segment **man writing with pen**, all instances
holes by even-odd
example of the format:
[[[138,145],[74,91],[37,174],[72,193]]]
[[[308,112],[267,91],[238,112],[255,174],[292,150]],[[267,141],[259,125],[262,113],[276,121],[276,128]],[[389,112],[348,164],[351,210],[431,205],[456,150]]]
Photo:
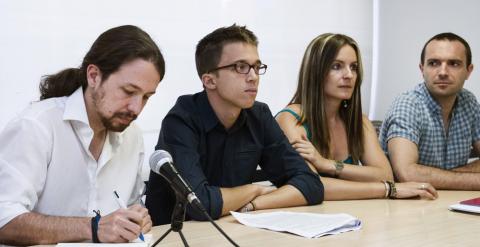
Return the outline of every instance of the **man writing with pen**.
[[[114,189],[114,193],[115,199],[117,202],[117,203],[121,209],[128,209],[126,205],[121,199],[118,193]],[[141,241],[145,241],[144,237],[141,231],[139,234],[139,238]],[[95,221],[99,219],[97,217],[99,217],[98,214],[97,214]],[[92,223],[94,224],[97,222]],[[149,223],[151,223],[150,221]],[[143,203],[142,204],[143,206]]]
[[[164,59],[158,47],[146,32],[134,26],[121,26],[108,30],[99,36],[85,57],[80,68],[67,69],[44,78],[40,85],[40,101],[32,104],[8,124],[0,134],[0,244],[17,245],[52,244],[62,242],[126,242],[138,238],[142,233],[150,230],[152,225],[147,209],[138,204],[144,185],[140,175],[144,156],[142,135],[138,127],[131,123],[139,114],[163,77],[165,69]],[[115,189],[119,195],[118,199],[130,207],[119,207],[113,193]]]

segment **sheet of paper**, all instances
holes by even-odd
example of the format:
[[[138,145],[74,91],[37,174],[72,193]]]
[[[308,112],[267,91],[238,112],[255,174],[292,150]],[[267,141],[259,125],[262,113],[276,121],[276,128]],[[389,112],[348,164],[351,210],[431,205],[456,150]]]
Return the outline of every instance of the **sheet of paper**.
[[[241,223],[248,226],[267,229],[275,231],[288,232],[309,238],[317,238],[325,235],[336,234],[348,231],[357,230],[361,228],[361,222],[359,219],[347,214],[327,214],[305,213],[287,212],[280,211],[276,212],[253,214],[240,213],[236,212],[231,212],[231,214]]]
[[[152,234],[144,234],[144,236],[145,242],[141,241],[142,240],[137,239],[129,243],[60,243],[56,245],[59,247],[147,247],[151,244]]]

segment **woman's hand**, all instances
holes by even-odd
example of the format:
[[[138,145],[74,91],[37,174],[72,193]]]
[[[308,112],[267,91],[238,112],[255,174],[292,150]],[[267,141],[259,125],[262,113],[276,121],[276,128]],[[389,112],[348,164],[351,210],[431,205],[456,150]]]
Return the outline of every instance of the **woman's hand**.
[[[296,140],[291,143],[293,147],[301,156],[315,167],[318,172],[323,173],[328,173],[328,174],[332,172],[332,168],[334,170],[333,164],[327,159],[322,156],[316,149],[310,141],[304,140]]]
[[[406,183],[395,183],[396,189],[397,191],[396,198],[407,198],[419,196],[423,199],[429,199],[433,200],[437,198],[438,194],[434,187],[428,183],[408,182],[404,182]]]

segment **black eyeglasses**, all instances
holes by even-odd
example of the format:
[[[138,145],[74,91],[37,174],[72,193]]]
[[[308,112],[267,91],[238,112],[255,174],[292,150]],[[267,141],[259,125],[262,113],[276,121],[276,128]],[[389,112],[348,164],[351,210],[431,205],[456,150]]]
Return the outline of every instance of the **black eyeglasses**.
[[[219,67],[212,69],[207,72],[208,73],[218,70],[227,68],[234,67],[236,72],[242,74],[248,74],[252,68],[257,75],[264,75],[267,69],[267,65],[263,64],[257,64],[251,65],[245,62],[237,62],[235,63]]]

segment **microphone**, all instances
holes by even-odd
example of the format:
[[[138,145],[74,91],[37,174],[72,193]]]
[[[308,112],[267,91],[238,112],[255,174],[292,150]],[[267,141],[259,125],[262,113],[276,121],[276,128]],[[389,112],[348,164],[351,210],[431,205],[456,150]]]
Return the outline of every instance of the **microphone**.
[[[150,156],[149,163],[152,171],[162,176],[170,185],[175,192],[177,201],[172,216],[171,228],[151,246],[154,247],[172,230],[178,232],[185,246],[189,246],[188,245],[181,231],[185,214],[185,200],[189,202],[195,210],[201,212],[228,241],[234,246],[239,247],[212,219],[188,184],[182,178],[174,166],[172,157],[166,150],[157,150]]]
[[[177,194],[177,198],[179,197],[183,200],[187,200],[192,206],[194,208],[200,212],[207,212],[203,206],[198,198],[188,185],[180,175],[174,166],[172,157],[167,151],[163,150],[156,150],[150,157],[149,162],[151,170],[156,173],[162,176],[169,183],[171,187]]]

